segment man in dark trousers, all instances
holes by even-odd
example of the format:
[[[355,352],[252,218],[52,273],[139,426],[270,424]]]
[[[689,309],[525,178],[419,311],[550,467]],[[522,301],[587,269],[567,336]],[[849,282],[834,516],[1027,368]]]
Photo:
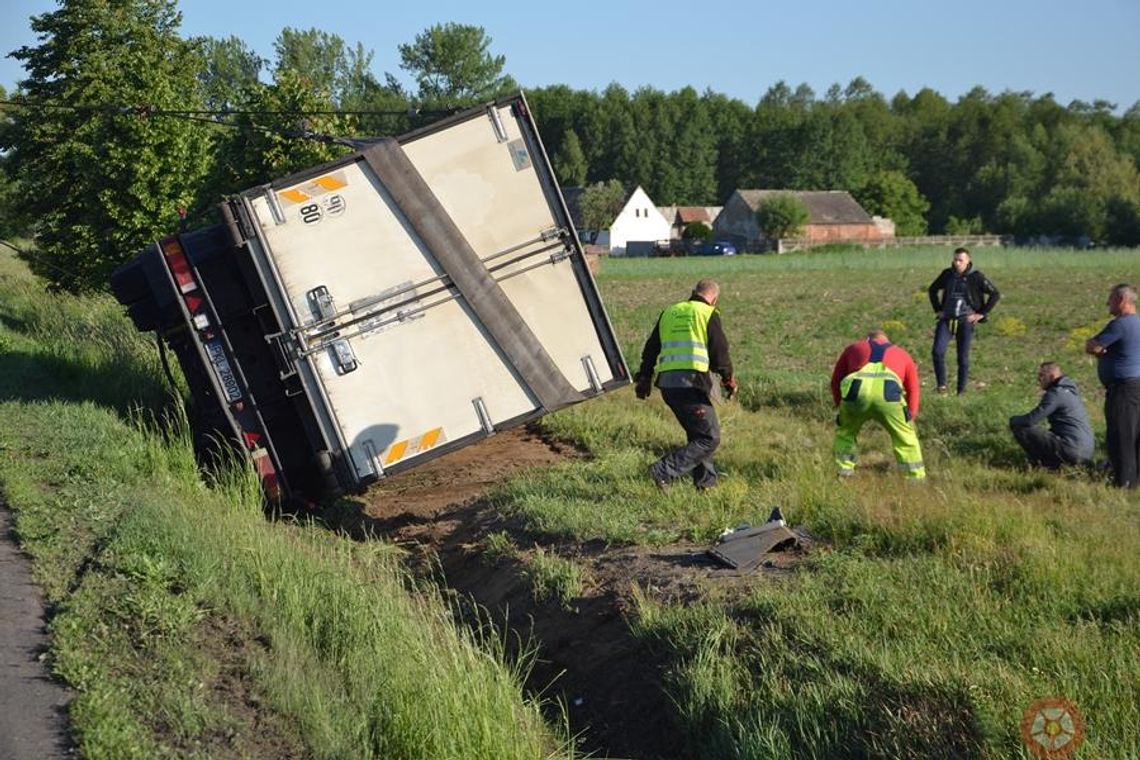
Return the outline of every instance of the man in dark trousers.
[[[720,442],[719,422],[710,397],[713,388],[711,373],[719,374],[726,398],[731,398],[737,387],[729,354],[729,348],[716,307],[719,297],[719,285],[711,279],[702,279],[696,284],[689,299],[670,306],[662,312],[644,346],[640,368],[635,377],[635,391],[638,398],[645,399],[650,395],[655,370],[663,398],[686,433],[687,444],[663,456],[649,468],[650,477],[661,487],[689,472],[697,489],[702,490],[716,486],[717,476],[711,457]]]
[[[1000,299],[1000,292],[981,271],[973,268],[969,250],[958,247],[954,252],[951,267],[944,269],[929,287],[928,295],[937,318],[932,354],[938,393],[947,393],[945,354],[951,338],[955,337],[957,349],[957,393],[961,395],[966,392],[969,370],[969,353],[976,323],[984,320]]]
[[[1106,305],[1114,318],[1100,333],[1087,341],[1086,352],[1098,358],[1098,377],[1106,389],[1104,412],[1106,420],[1106,446],[1116,485],[1125,488],[1134,488],[1140,485],[1140,319],[1137,315],[1136,302],[1137,293],[1133,286],[1121,283],[1111,289]]]
[[[1037,406],[1026,414],[1010,417],[1009,424],[1013,435],[1026,453],[1031,465],[1054,470],[1065,464],[1081,464],[1093,459],[1094,439],[1086,410],[1075,382],[1064,375],[1058,363],[1050,361],[1040,364],[1037,375],[1038,384],[1044,392]],[[1049,425],[1048,431],[1037,425],[1046,419]]]

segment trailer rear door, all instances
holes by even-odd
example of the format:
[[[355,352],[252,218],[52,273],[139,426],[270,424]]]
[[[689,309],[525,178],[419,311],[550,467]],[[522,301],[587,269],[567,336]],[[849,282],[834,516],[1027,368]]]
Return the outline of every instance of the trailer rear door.
[[[382,141],[351,157],[243,194],[244,209],[251,223],[250,252],[285,332],[275,339],[286,369],[299,374],[328,449],[340,455],[359,484],[409,466],[416,461],[628,382],[627,371],[522,96],[457,117],[396,141]]]

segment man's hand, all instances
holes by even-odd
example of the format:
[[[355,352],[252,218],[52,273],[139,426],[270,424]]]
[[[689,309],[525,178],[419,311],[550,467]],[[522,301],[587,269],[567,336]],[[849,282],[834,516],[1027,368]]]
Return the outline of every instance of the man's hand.
[[[652,376],[639,376],[635,376],[635,393],[638,399],[646,399],[650,396],[652,389]]]
[[[971,314],[966,317],[967,321],[971,324],[975,324],[979,321],[984,318],[984,314],[976,313],[976,312]]]
[[[1089,339],[1086,343],[1085,349],[1086,353],[1097,357],[1101,357],[1106,353],[1106,349],[1095,341],[1096,340]]]
[[[730,399],[736,394],[738,387],[738,383],[734,376],[722,381],[722,385],[726,401]]]

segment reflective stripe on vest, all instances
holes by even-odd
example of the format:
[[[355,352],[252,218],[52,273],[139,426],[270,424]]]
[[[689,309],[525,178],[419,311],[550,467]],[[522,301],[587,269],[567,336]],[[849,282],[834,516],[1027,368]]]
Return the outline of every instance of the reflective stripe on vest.
[[[684,370],[703,372],[709,371],[709,362],[707,342],[707,326],[715,310],[712,306],[700,301],[685,301],[666,308],[660,319],[658,327],[661,344],[661,350],[656,367],[657,372]]]

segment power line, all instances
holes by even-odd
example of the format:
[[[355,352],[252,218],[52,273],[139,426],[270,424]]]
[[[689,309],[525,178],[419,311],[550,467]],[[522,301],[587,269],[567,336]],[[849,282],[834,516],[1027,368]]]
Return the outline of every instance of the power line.
[[[316,116],[445,116],[454,113],[458,109],[421,109],[413,106],[403,109],[376,109],[354,110],[331,109],[309,110],[194,109],[162,109],[147,104],[139,105],[79,105],[61,104],[23,100],[0,100],[0,106],[31,109],[64,110],[80,113],[101,113],[137,116],[141,117],[160,116]]]
[[[240,124],[221,120],[226,117],[239,116],[301,117],[326,115],[349,116],[371,115],[376,116],[438,117],[454,113],[456,109],[442,110],[421,110],[414,107],[402,110],[323,110],[305,111],[267,110],[244,110],[224,109],[214,110],[196,109],[192,110],[160,109],[149,106],[81,106],[6,100],[0,100],[0,107],[51,110],[64,110],[76,113],[97,113],[132,116],[144,119],[155,117],[177,118],[232,129],[250,128],[269,134],[278,134],[285,137],[310,140],[327,144],[336,144],[358,149],[368,144],[369,138],[346,137],[330,135],[302,128],[292,129],[273,127],[255,123]]]

